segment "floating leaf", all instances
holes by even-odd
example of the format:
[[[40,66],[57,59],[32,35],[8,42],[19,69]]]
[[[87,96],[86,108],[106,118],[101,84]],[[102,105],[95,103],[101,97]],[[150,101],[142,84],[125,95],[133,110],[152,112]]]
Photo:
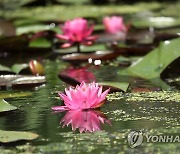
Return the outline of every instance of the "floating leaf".
[[[14,64],[11,68],[6,66],[0,65],[0,71],[4,71],[11,72],[18,74],[19,74],[20,71],[28,67],[28,65],[26,64]]]
[[[32,95],[32,93],[30,92],[21,92],[13,93],[15,92],[11,93],[13,92],[7,93],[8,92],[0,94],[0,99],[9,98],[20,97],[24,97]]]
[[[135,25],[137,27],[143,27],[147,26],[147,27],[151,26],[157,28],[161,28],[173,26],[176,26],[180,24],[180,20],[178,19],[177,19],[170,17],[148,17],[150,18],[142,19],[136,19],[133,21],[133,25]]]
[[[17,131],[8,131],[0,130],[0,142],[5,143],[13,142],[23,140],[33,140],[37,138],[38,136],[38,134],[33,133],[29,132]]]
[[[50,48],[51,46],[51,42],[49,41],[45,38],[41,38],[43,37],[35,39],[30,42],[29,47],[37,47],[46,48]]]
[[[11,69],[8,67],[4,66],[0,64],[0,71],[6,71],[11,72]]]
[[[18,108],[16,107],[11,105],[3,99],[0,99],[0,112],[11,111],[11,110],[15,110]],[[1,139],[1,138],[0,137],[0,139]]]
[[[115,91],[122,91],[126,92],[129,86],[129,83],[123,82],[101,82],[100,85],[102,85],[105,89],[110,88],[112,88],[110,90],[114,92]]]
[[[22,70],[28,67],[28,65],[26,64],[14,64],[11,68],[12,72],[17,73],[15,74],[19,74],[21,71]]]
[[[130,66],[126,69],[122,70],[119,71],[119,74],[124,75],[137,76],[142,78],[147,79],[159,78],[162,72],[168,65],[179,57],[180,57],[179,47],[180,41],[180,39],[179,38],[171,41],[166,41],[160,44],[160,46],[152,51],[144,57],[139,59],[136,63]]]
[[[25,34],[23,33],[37,32],[44,30],[49,30],[50,28],[48,25],[38,24],[34,25],[28,25],[20,27],[17,27],[17,31],[16,29],[17,35]]]
[[[70,62],[80,62],[84,61],[84,62],[86,61],[87,63],[89,59],[94,60],[103,60],[101,61],[111,60],[117,58],[119,54],[114,52],[108,51],[97,51],[93,53],[75,53],[62,56],[62,60]]]
[[[12,88],[16,87],[14,88],[21,87],[32,87],[40,85],[46,82],[46,80],[45,76],[41,76],[25,75],[0,75],[0,87],[2,88],[11,87],[9,88],[14,87]]]
[[[89,52],[87,53],[97,51],[102,51],[106,50],[106,48],[104,44],[95,44],[91,46],[86,46],[82,45],[80,46],[81,50],[81,53],[86,53]],[[72,46],[72,47],[64,49],[56,49],[55,52],[65,54],[72,53],[76,53],[77,51],[77,47],[76,46]]]

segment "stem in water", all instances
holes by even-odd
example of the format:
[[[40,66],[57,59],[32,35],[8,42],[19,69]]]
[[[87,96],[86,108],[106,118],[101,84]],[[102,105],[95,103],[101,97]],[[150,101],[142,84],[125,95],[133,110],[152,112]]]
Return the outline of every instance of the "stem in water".
[[[80,43],[77,43],[77,52],[80,53],[81,52],[80,47]]]

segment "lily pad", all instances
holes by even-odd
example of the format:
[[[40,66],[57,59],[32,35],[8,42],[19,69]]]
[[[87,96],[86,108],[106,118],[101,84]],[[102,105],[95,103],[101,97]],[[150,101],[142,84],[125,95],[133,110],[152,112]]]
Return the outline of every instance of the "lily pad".
[[[13,142],[23,140],[33,140],[37,138],[38,138],[38,134],[33,133],[29,132],[17,131],[8,131],[0,130],[0,142],[5,143]]]
[[[11,87],[9,88],[13,87],[11,88],[24,87],[22,86],[28,87],[32,87],[40,85],[46,82],[46,80],[45,76],[41,76],[25,75],[0,75],[0,87],[2,88]]]
[[[15,64],[11,67],[7,67],[7,66],[0,65],[0,71],[4,71],[11,72],[18,74],[20,73],[20,71],[28,67],[28,65],[26,64]]]
[[[119,55],[119,53],[117,53],[109,51],[97,51],[93,53],[75,53],[62,56],[62,60],[70,62],[83,62],[81,61],[88,62],[90,59],[90,61],[97,60],[103,60],[101,61],[111,60],[117,58]]]
[[[3,99],[0,99],[0,112],[4,112],[8,111],[15,110],[18,108],[16,107],[11,105]]]
[[[104,86],[102,87],[106,89],[110,88],[110,91],[113,92],[118,91],[122,91],[126,92],[129,86],[129,83],[123,82],[101,82],[100,85]]]
[[[155,49],[145,56],[146,57],[141,58],[135,63],[130,66],[126,69],[122,70],[119,71],[119,74],[124,75],[137,76],[146,79],[160,78],[160,75],[167,66],[179,57],[180,57],[179,46],[180,42],[180,38],[169,41],[165,41],[160,44],[158,48]]]
[[[14,93],[10,92],[9,93],[5,92],[7,93],[1,93],[0,95],[0,99],[8,98],[12,98],[19,97],[17,98],[21,97],[24,97],[32,95],[32,93],[30,92],[12,92]]]
[[[170,17],[165,17],[161,16],[163,17],[150,17],[143,20],[141,19],[142,20],[135,19],[137,20],[133,21],[133,26],[134,24],[137,28],[138,27],[152,26],[156,28],[161,28],[173,26],[180,25],[180,20],[178,19],[177,19]]]
[[[46,48],[50,48],[51,46],[51,42],[49,41],[45,38],[36,38],[38,39],[34,39],[34,40],[30,42],[29,47],[36,47],[39,48],[37,47]]]

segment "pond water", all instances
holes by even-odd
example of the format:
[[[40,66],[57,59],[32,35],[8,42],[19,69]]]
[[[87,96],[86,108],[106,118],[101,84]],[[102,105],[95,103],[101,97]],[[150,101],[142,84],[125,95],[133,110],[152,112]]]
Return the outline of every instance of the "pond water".
[[[1,95],[10,94],[19,94],[23,93],[28,95],[27,96],[21,97],[7,98],[6,100],[11,104],[18,107],[18,110],[4,114],[0,116],[0,130],[30,131],[39,134],[39,138],[31,142],[27,145],[28,147],[22,147],[17,150],[21,151],[39,153],[82,153],[82,154],[91,152],[98,153],[170,153],[177,153],[180,149],[179,143],[148,143],[144,140],[142,144],[134,148],[130,148],[127,141],[127,135],[133,130],[139,131],[140,130],[146,134],[155,135],[166,134],[175,135],[179,135],[180,128],[179,117],[179,92],[174,91],[172,92],[161,92],[137,93],[117,93],[108,95],[108,102],[101,108],[101,112],[97,111],[103,118],[107,119],[103,125],[101,122],[101,131],[90,133],[80,133],[78,128],[74,133],[72,130],[71,125],[62,127],[63,123],[59,123],[66,114],[66,112],[58,113],[54,113],[50,107],[62,104],[62,102],[59,98],[57,92],[60,91],[64,91],[64,88],[68,86],[60,80],[57,75],[60,71],[66,68],[68,65],[59,60],[52,61],[48,60],[45,63],[46,68],[45,68],[47,83],[32,90],[17,90],[1,91]],[[88,69],[95,74],[97,82],[104,81],[118,81],[122,80],[117,75],[116,66],[104,65],[103,66],[91,67]],[[91,115],[91,111],[86,111],[85,116]],[[10,145],[10,149],[17,145]]]

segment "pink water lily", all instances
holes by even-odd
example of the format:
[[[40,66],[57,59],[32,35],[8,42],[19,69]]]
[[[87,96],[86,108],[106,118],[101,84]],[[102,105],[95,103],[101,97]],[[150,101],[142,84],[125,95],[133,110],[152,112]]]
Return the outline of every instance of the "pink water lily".
[[[104,17],[103,19],[103,23],[105,27],[105,29],[108,33],[115,34],[119,32],[127,32],[127,28],[124,23],[123,21],[123,17],[117,16],[113,16],[111,17]]]
[[[100,131],[101,129],[101,124],[108,123],[110,126],[111,124],[111,123],[101,111],[91,110],[72,110],[68,111],[61,121],[60,123],[63,124],[63,127],[67,125],[67,126],[71,124],[73,132],[74,131],[78,128],[80,133],[85,132],[91,132]]]
[[[57,38],[66,40],[69,41],[61,46],[64,48],[69,47],[76,43],[77,44],[81,43],[85,45],[91,45],[96,38],[97,40],[97,36],[89,36],[92,34],[94,27],[93,25],[89,27],[88,24],[87,20],[82,18],[75,18],[77,19],[67,21],[62,28],[63,35],[59,34],[56,35]]]
[[[91,83],[87,84],[84,82],[83,82],[79,85],[77,85],[75,89],[71,87],[69,89],[65,89],[65,94],[60,92],[59,95],[64,102],[65,106],[58,106],[52,107],[52,109],[57,111],[72,110],[77,110],[92,109],[100,107],[104,104],[106,97],[110,89],[106,90],[107,91],[102,92],[102,86],[99,86],[98,83]]]

